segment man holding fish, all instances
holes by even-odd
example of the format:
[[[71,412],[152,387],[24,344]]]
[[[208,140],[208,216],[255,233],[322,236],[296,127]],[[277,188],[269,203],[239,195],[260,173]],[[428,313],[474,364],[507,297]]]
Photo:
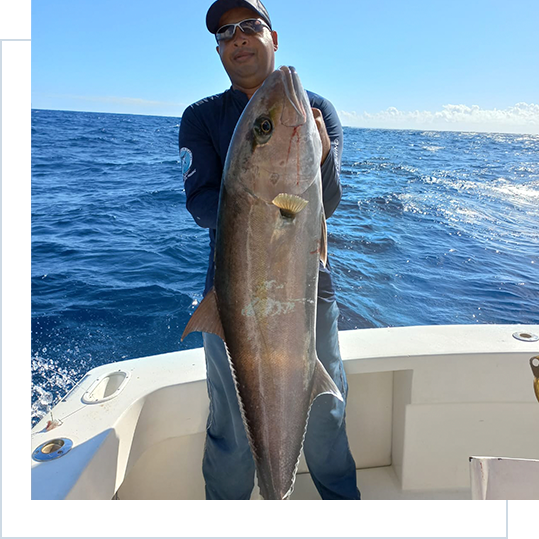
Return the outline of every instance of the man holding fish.
[[[299,455],[302,447],[311,475],[322,499],[360,499],[354,462],[348,443],[344,422],[347,385],[338,344],[338,310],[327,259],[326,222],[341,201],[339,173],[342,148],[342,130],[336,111],[329,101],[303,89],[294,68],[283,67],[275,72],[275,54],[279,41],[265,6],[258,0],[216,0],[209,9],[206,20],[208,30],[216,36],[218,53],[233,86],[227,91],[192,104],[183,114],[178,140],[188,208],[199,226],[209,229],[211,250],[204,298],[184,332],[203,331],[210,408],[203,465],[207,499],[250,499],[256,468],[261,494],[266,499],[288,499],[293,489]]]

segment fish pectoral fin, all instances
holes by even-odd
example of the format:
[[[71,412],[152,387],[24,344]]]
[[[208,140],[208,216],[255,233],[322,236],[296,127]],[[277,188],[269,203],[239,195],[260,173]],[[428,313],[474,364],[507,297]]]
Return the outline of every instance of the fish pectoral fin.
[[[198,331],[215,334],[225,340],[223,327],[220,318],[217,305],[217,298],[214,287],[212,288],[192,315],[185,329],[181,338],[182,341],[189,333]]]
[[[319,395],[326,394],[331,394],[341,401],[343,401],[343,396],[333,380],[328,373],[323,365],[317,357],[315,365],[314,379],[311,400],[314,401]]]
[[[281,210],[281,214],[285,217],[293,217],[302,211],[308,203],[308,201],[298,196],[290,194],[282,193],[273,198],[275,199],[271,202]]]
[[[322,224],[321,228],[320,251],[320,260],[325,268],[327,264],[327,255],[328,257],[327,248],[327,225],[324,211],[322,211]]]

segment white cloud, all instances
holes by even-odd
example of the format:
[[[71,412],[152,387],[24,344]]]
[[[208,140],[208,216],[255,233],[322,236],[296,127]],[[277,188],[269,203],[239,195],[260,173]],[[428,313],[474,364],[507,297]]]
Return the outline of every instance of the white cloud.
[[[522,133],[539,134],[539,104],[519,103],[506,109],[483,109],[476,105],[471,106],[463,105],[444,105],[440,111],[401,111],[394,107],[390,107],[383,111],[374,114],[365,112],[361,113],[340,111],[340,116],[344,125],[354,127],[402,129],[446,130],[451,131],[477,131]]]

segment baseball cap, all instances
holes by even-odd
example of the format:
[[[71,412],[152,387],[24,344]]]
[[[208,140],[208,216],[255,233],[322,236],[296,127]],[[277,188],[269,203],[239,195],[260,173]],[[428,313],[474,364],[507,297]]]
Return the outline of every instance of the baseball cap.
[[[219,28],[219,22],[223,14],[232,9],[237,8],[247,8],[257,13],[264,22],[266,22],[271,30],[272,26],[271,21],[268,13],[265,7],[260,0],[216,0],[210,7],[207,13],[206,20],[207,28],[211,33],[215,34]]]

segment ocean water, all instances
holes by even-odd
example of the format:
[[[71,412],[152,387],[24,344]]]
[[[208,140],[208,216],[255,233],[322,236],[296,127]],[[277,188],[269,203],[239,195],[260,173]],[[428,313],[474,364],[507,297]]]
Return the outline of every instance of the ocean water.
[[[185,198],[178,160],[179,118],[32,110],[32,425],[90,369],[101,364],[201,346],[200,334],[192,334],[182,344],[179,337],[202,296],[209,249],[207,231],[199,228],[185,209]],[[413,325],[539,323],[539,136],[345,128],[342,170],[343,200],[328,224],[329,250],[341,313],[340,329]]]

